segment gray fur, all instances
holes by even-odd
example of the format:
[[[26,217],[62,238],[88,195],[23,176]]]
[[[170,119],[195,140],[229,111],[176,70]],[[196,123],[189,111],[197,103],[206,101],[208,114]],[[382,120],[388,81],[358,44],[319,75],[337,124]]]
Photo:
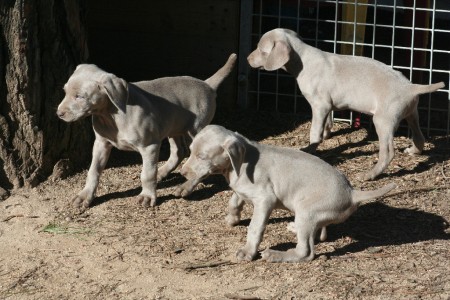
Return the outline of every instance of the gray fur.
[[[331,114],[332,109],[336,111],[349,109],[371,115],[379,138],[379,158],[377,164],[364,176],[364,180],[372,180],[385,170],[394,156],[394,146],[393,141],[394,133],[402,119],[406,119],[412,131],[413,139],[413,145],[404,152],[411,154],[420,154],[423,148],[425,140],[419,127],[417,107],[419,94],[428,93],[444,87],[444,82],[428,85],[421,85],[413,84],[409,81],[399,72],[378,61],[369,58],[341,55],[325,52],[303,43],[295,32],[287,29],[274,29],[264,34],[261,38],[256,49],[248,57],[249,64],[254,68],[260,68],[270,71],[278,69],[284,69],[295,77],[301,91],[311,106],[313,115],[310,133],[310,144],[305,150],[314,152],[320,142],[329,137],[332,125]]]
[[[191,181],[198,182],[211,174],[222,174],[227,180],[234,193],[229,202],[229,211],[226,220],[229,225],[235,225],[239,222],[242,209],[245,202],[251,203],[255,209],[248,229],[247,242],[237,253],[238,260],[251,260],[255,258],[270,214],[273,209],[280,208],[292,211],[295,215],[294,223],[288,225],[288,229],[297,233],[298,243],[296,247],[285,252],[268,249],[262,253],[263,259],[273,262],[295,262],[314,259],[314,238],[318,230],[322,228],[321,241],[326,237],[325,227],[330,224],[343,222],[356,210],[361,201],[379,197],[395,188],[395,184],[390,184],[374,191],[354,191],[345,176],[321,159],[304,152],[292,149],[259,144],[217,125],[208,125],[195,137],[190,147],[191,155],[181,169],[181,174]]]
[[[216,89],[225,77],[231,72],[236,60],[236,55],[232,54],[225,65],[211,77],[205,81],[186,76],[161,78],[156,80],[128,83],[124,80],[102,70],[94,65],[83,64],[78,66],[64,87],[66,95],[58,107],[57,114],[65,122],[72,122],[84,117],[92,115],[92,121],[95,137],[92,162],[88,174],[85,187],[72,199],[75,206],[87,208],[92,201],[99,181],[100,175],[106,165],[112,146],[121,150],[138,151],[144,161],[141,175],[142,191],[138,197],[140,203],[144,206],[154,206],[156,199],[156,184],[178,166],[182,159],[187,156],[187,145],[198,132],[212,120],[216,107]],[[170,156],[167,162],[157,170],[157,165],[161,141],[168,137],[170,145]],[[195,188],[188,181],[184,189]]]

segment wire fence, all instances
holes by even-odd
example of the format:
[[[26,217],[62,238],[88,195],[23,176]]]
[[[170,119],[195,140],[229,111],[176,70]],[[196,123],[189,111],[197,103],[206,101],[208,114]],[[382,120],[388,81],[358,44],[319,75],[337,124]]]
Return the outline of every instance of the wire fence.
[[[426,135],[450,133],[450,0],[360,0],[348,1],[326,0],[242,0],[241,5],[241,36],[240,49],[241,53],[248,53],[255,48],[262,34],[274,28],[287,28],[298,32],[303,41],[322,50],[335,53],[370,57],[384,63],[401,72],[413,83],[426,84],[444,81],[446,87],[434,93],[420,96],[419,105],[420,125]],[[269,72],[258,70],[249,70],[244,61],[240,61],[240,81],[246,80],[246,84],[242,84],[239,91],[241,105],[259,110],[298,114],[312,114],[309,105],[301,94],[293,77],[283,71]],[[351,112],[334,112],[334,119],[351,123],[369,122],[370,118]]]

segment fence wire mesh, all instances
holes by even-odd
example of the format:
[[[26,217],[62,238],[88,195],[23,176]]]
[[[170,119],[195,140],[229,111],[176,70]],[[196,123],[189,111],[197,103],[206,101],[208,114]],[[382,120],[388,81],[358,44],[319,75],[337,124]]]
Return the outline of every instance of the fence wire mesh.
[[[297,32],[305,42],[325,51],[342,54],[365,56],[378,60],[401,72],[414,83],[427,84],[442,81],[446,84],[445,88],[431,94],[421,96],[419,103],[420,124],[425,134],[450,134],[450,0],[358,0],[348,1],[326,0],[255,0],[243,1],[241,19],[251,18],[251,22],[241,22],[246,28],[241,28],[241,53],[255,48],[262,34],[272,29],[281,27],[291,29]],[[311,114],[310,107],[299,90],[294,78],[283,71],[269,72],[258,70],[245,70],[240,72],[249,79],[244,93],[240,92],[245,99],[240,99],[240,103],[250,108],[267,111],[298,114]],[[334,119],[352,123],[356,121],[369,122],[370,118],[351,112],[335,112]]]

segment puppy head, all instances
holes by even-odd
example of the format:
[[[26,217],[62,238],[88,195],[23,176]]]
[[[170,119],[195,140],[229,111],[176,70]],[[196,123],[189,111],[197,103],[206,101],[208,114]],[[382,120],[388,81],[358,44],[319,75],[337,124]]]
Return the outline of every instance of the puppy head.
[[[125,112],[128,93],[126,81],[102,70],[95,65],[81,64],[77,68],[64,86],[65,96],[59,105],[57,111],[58,117],[67,122],[72,122],[93,114],[99,114],[109,112],[111,102],[118,110]]]
[[[276,70],[281,68],[289,61],[290,57],[291,48],[286,35],[290,34],[295,33],[289,30],[281,29],[274,29],[264,34],[261,38],[258,44],[256,49],[249,55],[247,59],[251,67],[256,68],[260,68],[265,70],[270,71]]]
[[[182,175],[189,179],[197,179],[204,178],[212,174],[226,174],[231,168],[236,171],[238,175],[245,153],[245,148],[238,138],[231,132],[220,126],[214,125],[208,125],[195,137],[190,147],[191,155],[183,166],[181,172]]]

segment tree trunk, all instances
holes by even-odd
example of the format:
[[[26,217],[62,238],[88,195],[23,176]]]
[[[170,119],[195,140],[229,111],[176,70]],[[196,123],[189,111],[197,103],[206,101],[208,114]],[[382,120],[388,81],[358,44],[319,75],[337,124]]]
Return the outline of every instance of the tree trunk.
[[[84,0],[0,0],[0,186],[7,188],[26,186],[34,186],[48,177],[57,161],[66,159],[76,166],[86,161],[92,149],[88,146],[92,139],[92,130],[87,119],[71,125],[59,120],[56,116],[56,108],[64,95],[62,88],[77,64],[86,61],[88,55],[86,42]]]

